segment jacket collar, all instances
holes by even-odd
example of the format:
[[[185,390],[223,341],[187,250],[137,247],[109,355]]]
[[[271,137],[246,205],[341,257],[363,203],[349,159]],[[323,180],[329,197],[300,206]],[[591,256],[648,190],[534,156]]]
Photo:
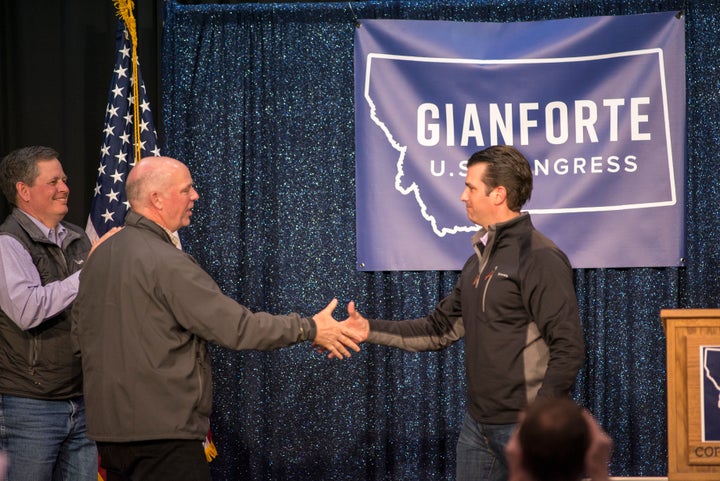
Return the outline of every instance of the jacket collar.
[[[153,221],[131,210],[126,214],[125,221],[125,225],[134,227],[150,231],[162,239],[174,246],[172,241],[165,229]]]
[[[26,213],[16,207],[11,213],[11,216],[17,221],[20,226],[34,242],[56,245],[51,241],[50,241],[46,233],[41,230]],[[63,240],[63,248],[81,237],[80,234],[69,228],[68,228],[66,222],[62,221],[58,224],[65,230],[65,236]]]
[[[530,230],[534,227],[533,226],[530,216],[527,212],[521,212],[519,216],[513,218],[507,221],[489,225],[487,230],[481,227],[479,231],[472,236],[472,243],[475,251],[482,264],[483,258],[487,259],[495,243],[505,235]]]

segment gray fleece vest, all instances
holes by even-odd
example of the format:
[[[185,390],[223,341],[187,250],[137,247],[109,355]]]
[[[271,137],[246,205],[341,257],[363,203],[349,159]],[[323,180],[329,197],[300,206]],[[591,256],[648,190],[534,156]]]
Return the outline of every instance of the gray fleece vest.
[[[49,400],[73,398],[82,394],[82,375],[80,358],[74,355],[70,335],[71,321],[70,306],[36,327],[24,332],[0,309],[0,394]],[[39,273],[43,285],[66,278],[80,269],[90,250],[90,242],[80,227],[63,222],[68,231],[62,248],[50,242],[31,220],[16,208],[0,227],[0,235],[11,235],[27,249]]]

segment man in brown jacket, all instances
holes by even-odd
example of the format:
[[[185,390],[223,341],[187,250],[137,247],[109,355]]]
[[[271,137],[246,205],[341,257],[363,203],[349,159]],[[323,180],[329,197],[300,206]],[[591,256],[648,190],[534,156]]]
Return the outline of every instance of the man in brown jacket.
[[[132,169],[127,179],[126,192],[131,206],[124,228],[98,248],[84,267],[74,308],[73,336],[82,359],[87,412],[88,435],[97,442],[103,466],[111,479],[181,479],[191,481],[209,481],[210,477],[202,442],[208,430],[211,407],[211,372],[206,343],[212,342],[230,349],[270,350],[309,340],[340,358],[350,355],[348,348],[358,351],[358,346],[331,314],[337,303],[336,299],[313,317],[254,313],[223,294],[212,278],[187,254],[177,247],[176,230],[189,225],[194,203],[198,198],[189,170],[184,164],[171,157],[146,158]]]

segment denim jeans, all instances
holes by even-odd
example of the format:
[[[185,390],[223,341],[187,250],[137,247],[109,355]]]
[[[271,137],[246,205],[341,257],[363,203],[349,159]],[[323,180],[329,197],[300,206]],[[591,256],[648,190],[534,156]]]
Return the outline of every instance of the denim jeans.
[[[456,481],[508,481],[508,468],[504,449],[517,424],[507,424],[495,425],[478,423],[466,412],[461,429],[456,450]]]
[[[66,400],[52,401],[1,395],[0,400],[0,444],[8,457],[8,481],[97,481],[98,467],[97,449],[94,442],[86,438],[85,406],[82,397]]]

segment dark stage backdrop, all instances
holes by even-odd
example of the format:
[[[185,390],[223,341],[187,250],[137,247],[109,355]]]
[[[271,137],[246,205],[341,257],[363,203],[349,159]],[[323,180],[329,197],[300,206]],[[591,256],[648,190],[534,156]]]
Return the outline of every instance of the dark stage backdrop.
[[[70,210],[66,220],[85,226],[90,206],[99,163],[105,111],[115,55],[115,34],[118,22],[112,0],[0,0],[0,157],[17,148],[29,145],[46,145],[55,148],[59,153],[70,187]],[[135,3],[139,42],[139,55],[151,105],[158,110],[159,72],[158,53],[159,49],[161,0],[142,0]],[[8,214],[8,205],[0,194],[0,221]]]
[[[184,244],[228,294],[255,310],[312,314],[336,295],[343,305],[352,299],[368,317],[399,319],[423,316],[453,287],[457,272],[356,272],[355,267],[355,165],[353,111],[353,34],[356,18],[379,18],[506,22],[685,10],[687,34],[688,154],[687,165],[687,267],[577,270],[575,276],[588,353],[573,396],[590,409],[616,441],[610,469],[615,476],[664,476],[667,469],[665,343],[658,311],[664,308],[703,308],[719,306],[718,199],[718,124],[720,51],[715,47],[720,14],[717,1],[519,1],[349,2],[284,5],[218,5],[186,6],[169,3],[162,49],[162,94],[166,152],[188,163],[200,193],[191,227],[182,233]],[[301,480],[451,480],[454,476],[454,448],[464,407],[463,342],[442,352],[414,354],[372,345],[345,362],[327,361],[305,344],[272,352],[234,352],[214,347],[215,400],[212,427],[221,454],[212,465],[214,479]],[[627,232],[608,240],[622,250]],[[337,309],[335,317],[344,318],[345,309]]]

